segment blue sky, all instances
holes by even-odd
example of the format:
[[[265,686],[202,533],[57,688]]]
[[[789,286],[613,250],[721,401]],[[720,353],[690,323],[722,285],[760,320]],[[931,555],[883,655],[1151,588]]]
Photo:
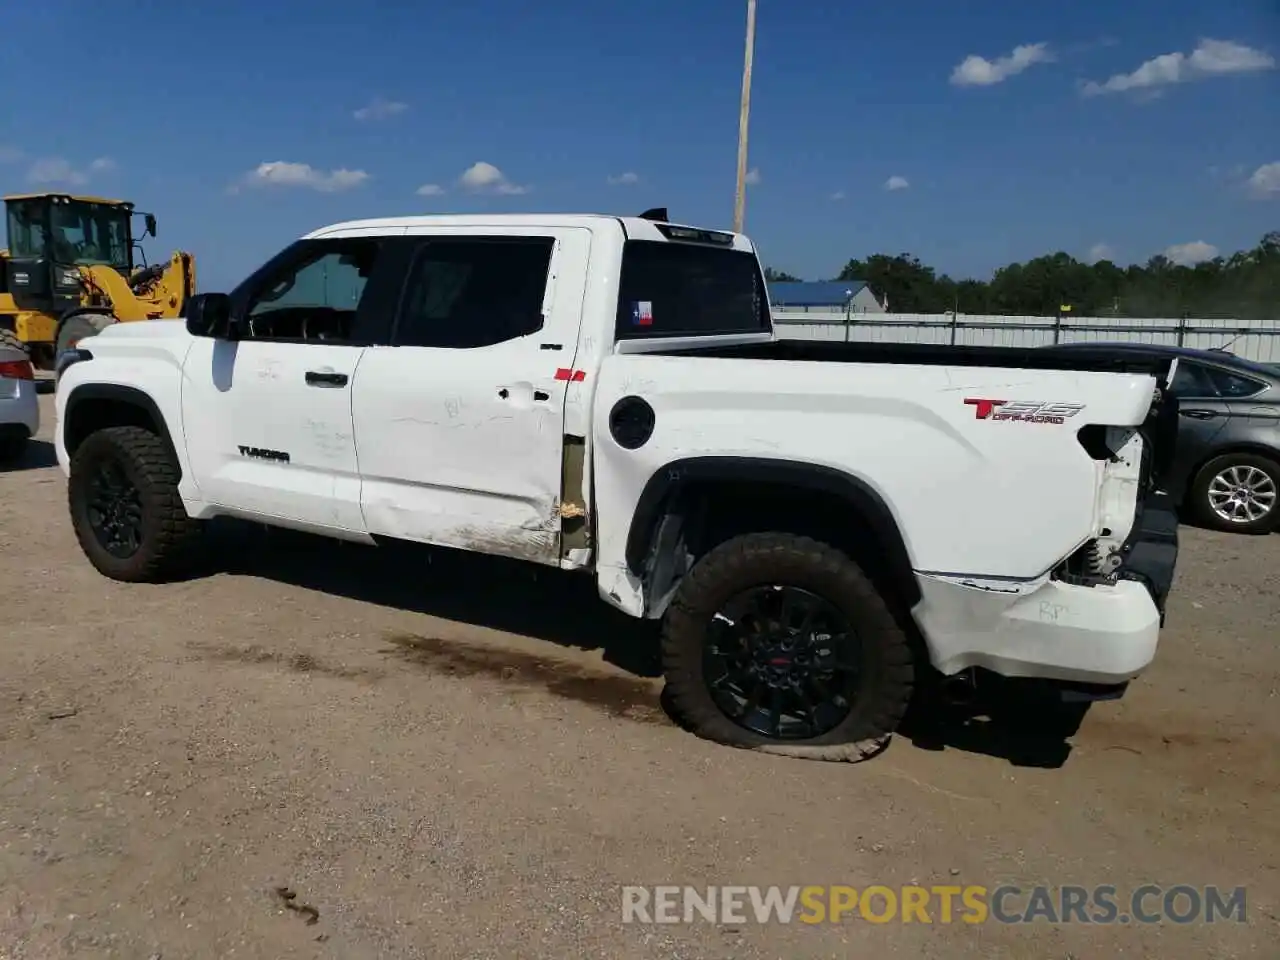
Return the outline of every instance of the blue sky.
[[[0,42],[10,94],[0,115],[0,188],[65,187],[127,197],[159,215],[159,239],[147,241],[152,260],[178,246],[197,254],[201,290],[227,288],[287,241],[314,227],[349,218],[442,211],[638,211],[665,204],[677,220],[718,227],[731,225],[746,0],[494,0],[339,3],[328,0],[231,0],[169,4],[115,0],[107,42],[94,42],[102,5],[88,0],[46,0],[6,11]],[[1280,225],[1280,164],[1280,111],[1280,7],[1272,0],[1075,2],[759,0],[749,163],[759,176],[747,194],[746,226],[768,263],[812,279],[834,275],[849,257],[908,251],[952,274],[984,276],[1003,263],[1061,249],[1085,259],[1101,243],[1117,262],[1141,261],[1174,245],[1207,244],[1229,253]]]

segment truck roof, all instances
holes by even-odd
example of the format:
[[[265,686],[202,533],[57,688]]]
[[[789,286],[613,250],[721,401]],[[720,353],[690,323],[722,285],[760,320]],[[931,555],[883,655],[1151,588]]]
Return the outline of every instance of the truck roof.
[[[20,193],[4,195],[2,199],[6,202],[33,199],[58,198],[67,199],[72,201],[105,204],[115,206],[133,206],[132,202],[116,199],[87,195],[73,194],[57,191]]]
[[[603,223],[621,224],[627,238],[662,241],[670,239],[658,227],[669,227],[688,230],[710,231],[732,239],[732,249],[755,253],[754,246],[746,236],[729,231],[683,224],[659,222],[643,218],[597,213],[531,213],[526,214],[439,214],[378,218],[350,221],[329,225],[305,235],[302,239],[318,239],[339,232],[357,230],[374,232],[384,230],[391,234],[412,227],[529,228],[599,227]]]

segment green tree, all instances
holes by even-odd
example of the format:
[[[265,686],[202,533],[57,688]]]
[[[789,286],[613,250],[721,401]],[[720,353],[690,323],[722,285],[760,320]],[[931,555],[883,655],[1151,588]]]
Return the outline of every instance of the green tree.
[[[934,270],[909,253],[872,255],[863,260],[849,260],[836,280],[862,280],[892,312],[941,313],[957,309],[961,313],[1052,316],[1065,304],[1078,316],[1237,318],[1241,319],[1280,318],[1280,230],[1267,233],[1254,248],[1189,266],[1176,264],[1163,254],[1151,258],[1146,264],[1121,267],[1108,260],[1087,264],[1061,251],[997,269],[990,280],[967,279],[955,280]]]

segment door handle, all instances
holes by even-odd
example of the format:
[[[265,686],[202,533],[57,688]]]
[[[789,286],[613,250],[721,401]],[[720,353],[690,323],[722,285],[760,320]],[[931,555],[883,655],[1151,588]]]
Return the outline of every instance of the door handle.
[[[308,385],[324,387],[344,387],[348,381],[348,375],[340,373],[320,371],[306,371],[305,380]]]
[[[1184,416],[1194,419],[1203,420],[1207,420],[1215,418],[1218,414],[1214,411],[1201,409],[1184,409],[1179,412]]]

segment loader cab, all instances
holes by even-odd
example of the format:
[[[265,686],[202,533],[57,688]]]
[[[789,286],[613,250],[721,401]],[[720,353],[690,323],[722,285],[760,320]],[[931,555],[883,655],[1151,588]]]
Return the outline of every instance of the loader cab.
[[[133,204],[125,201],[57,194],[28,194],[5,197],[8,257],[4,262],[4,288],[13,298],[18,310],[58,315],[80,304],[81,290],[80,267],[109,267],[127,277],[132,273],[134,240],[132,233]],[[147,214],[147,233],[154,235],[154,218]]]

